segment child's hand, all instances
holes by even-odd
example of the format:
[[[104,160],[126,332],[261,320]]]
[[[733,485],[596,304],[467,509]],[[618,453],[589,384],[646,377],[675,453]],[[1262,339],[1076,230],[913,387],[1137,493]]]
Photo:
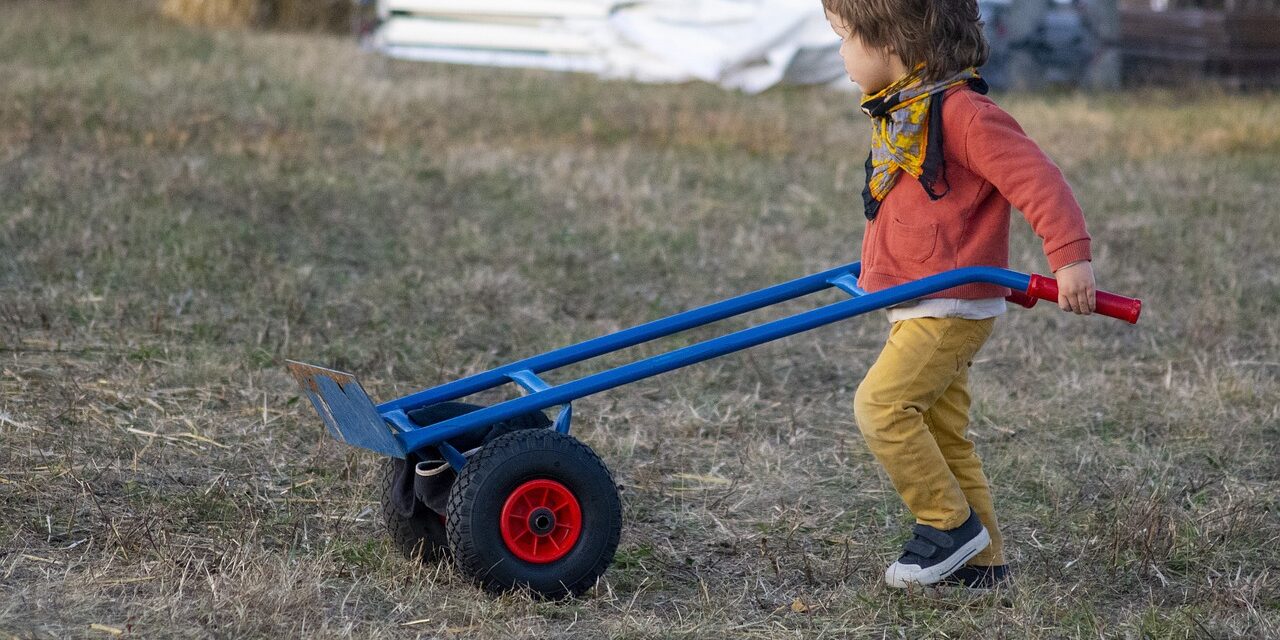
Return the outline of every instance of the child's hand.
[[[1082,260],[1061,267],[1054,273],[1057,281],[1059,294],[1058,301],[1060,309],[1083,315],[1087,315],[1096,309],[1096,290],[1095,280],[1090,261]]]

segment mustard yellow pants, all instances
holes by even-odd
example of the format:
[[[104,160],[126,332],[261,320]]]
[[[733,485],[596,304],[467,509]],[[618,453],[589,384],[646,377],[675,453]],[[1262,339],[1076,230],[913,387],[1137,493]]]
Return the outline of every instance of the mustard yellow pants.
[[[854,402],[855,419],[870,449],[885,470],[901,498],[918,522],[944,530],[960,526],[968,517],[970,505],[991,535],[991,545],[968,562],[974,565],[1004,565],[1003,550],[989,485],[973,443],[965,436],[969,421],[970,396],[967,387],[969,368],[975,355],[991,334],[996,319],[935,318],[929,317],[894,321],[886,345],[856,391]]]

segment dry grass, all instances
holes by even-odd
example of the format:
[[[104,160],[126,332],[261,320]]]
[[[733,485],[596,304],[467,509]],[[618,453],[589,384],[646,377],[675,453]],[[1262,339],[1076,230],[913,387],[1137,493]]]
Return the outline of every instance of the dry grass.
[[[890,592],[878,580],[910,521],[851,422],[852,391],[888,333],[882,315],[848,322],[579,401],[576,434],[600,452],[624,485],[625,529],[616,564],[589,597],[556,605],[517,595],[487,598],[443,566],[413,566],[396,557],[378,528],[372,483],[377,459],[332,443],[281,367],[289,356],[354,370],[377,398],[392,396],[855,258],[863,221],[857,206],[866,128],[845,94],[792,89],[749,98],[705,86],[647,87],[574,76],[389,62],[328,37],[184,30],[131,3],[4,2],[0,13],[0,630],[18,637],[622,637],[1266,638],[1280,636],[1280,269],[1279,103],[1275,95],[999,96],[1063,166],[1088,212],[1101,287],[1146,299],[1141,326],[1059,313],[1050,306],[1007,314],[974,365],[974,432],[992,478],[1022,589],[1004,598],[967,602]],[[1012,265],[1044,272],[1037,238],[1015,215]],[[553,381],[710,334],[707,329],[552,376]],[[817,303],[806,301],[718,326],[715,332]]]

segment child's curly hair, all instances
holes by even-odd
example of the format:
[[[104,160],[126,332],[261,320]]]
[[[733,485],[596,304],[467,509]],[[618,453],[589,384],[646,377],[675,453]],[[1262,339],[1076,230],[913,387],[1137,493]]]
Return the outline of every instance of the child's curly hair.
[[[936,81],[962,69],[979,66],[987,61],[989,52],[976,0],[822,0],[824,8],[842,21],[851,33],[857,34],[866,47],[891,47],[910,69],[922,62],[925,66],[923,74],[926,81]]]

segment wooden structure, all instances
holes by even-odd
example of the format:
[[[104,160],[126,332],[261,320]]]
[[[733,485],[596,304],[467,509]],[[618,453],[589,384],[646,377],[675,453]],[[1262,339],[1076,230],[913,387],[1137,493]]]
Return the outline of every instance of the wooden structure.
[[[1155,0],[1149,5],[1122,5],[1120,9],[1120,35],[1127,84],[1184,82],[1193,81],[1223,81],[1236,86],[1280,85],[1280,0]]]

